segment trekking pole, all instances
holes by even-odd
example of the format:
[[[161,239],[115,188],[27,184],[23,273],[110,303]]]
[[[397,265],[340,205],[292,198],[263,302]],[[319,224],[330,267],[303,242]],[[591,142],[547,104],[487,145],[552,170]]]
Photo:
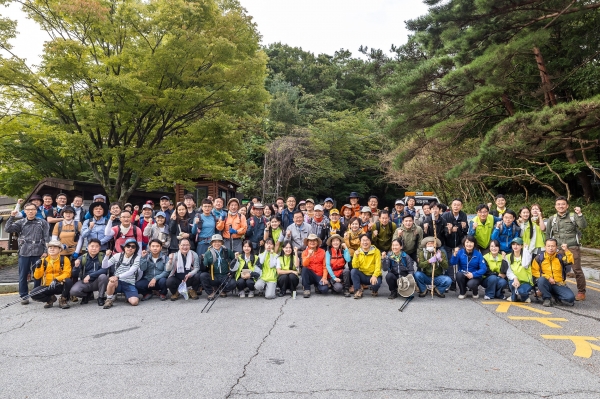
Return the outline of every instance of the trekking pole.
[[[406,298],[405,302],[402,305],[399,309],[400,312],[403,312],[404,309],[408,304],[414,297],[414,295],[409,296],[411,297]]]
[[[432,218],[433,229],[434,235],[434,252],[432,253],[436,254],[437,240],[437,234],[435,224],[435,215],[433,215]],[[433,300],[434,294],[434,284],[435,268],[436,264],[432,264],[432,269],[431,290],[431,300]]]
[[[226,285],[231,278],[231,277],[230,273],[217,289],[215,290],[214,295],[215,295],[212,301],[209,299],[200,313],[204,313],[205,308],[210,304],[210,305],[206,311],[206,313],[208,313],[216,301],[219,297],[221,293],[224,289]]]
[[[3,309],[21,302],[21,301],[25,300],[30,299],[32,295],[36,295],[43,292],[47,291],[50,287],[48,286],[35,291],[35,293],[33,289],[32,292],[10,303],[3,305],[0,309]]]

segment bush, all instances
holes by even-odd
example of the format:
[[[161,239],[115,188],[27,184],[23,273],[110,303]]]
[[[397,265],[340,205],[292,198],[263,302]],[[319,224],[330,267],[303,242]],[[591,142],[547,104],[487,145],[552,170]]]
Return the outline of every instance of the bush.
[[[582,198],[569,202],[569,210],[571,213],[576,206],[580,206],[589,226],[583,232],[583,236],[582,245],[586,247],[600,249],[600,204],[596,203],[590,204],[586,204]],[[552,216],[556,213],[554,206],[555,201],[554,198],[542,197],[530,197],[526,203],[524,195],[518,195],[514,196],[507,196],[507,206],[511,209],[518,213],[519,209],[525,206],[529,207],[533,204],[537,204],[541,207],[544,218],[546,219]],[[474,214],[478,203],[470,202],[464,204],[464,211],[469,214]]]

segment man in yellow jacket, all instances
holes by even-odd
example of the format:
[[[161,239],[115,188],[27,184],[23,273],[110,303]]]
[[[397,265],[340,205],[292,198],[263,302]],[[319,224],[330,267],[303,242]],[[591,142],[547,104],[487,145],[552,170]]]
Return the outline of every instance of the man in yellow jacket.
[[[41,280],[41,284],[32,291],[31,296],[32,299],[40,302],[45,302],[44,308],[51,308],[57,300],[56,294],[60,294],[59,307],[66,310],[70,307],[67,303],[73,283],[71,279],[71,264],[68,256],[59,255],[64,246],[57,240],[52,240],[47,244],[48,250],[48,256],[40,260],[35,264],[34,277],[37,280]]]
[[[370,288],[373,296],[378,296],[378,290],[382,283],[381,260],[381,252],[375,246],[371,245],[371,238],[366,234],[360,235],[360,248],[355,251],[352,262],[351,278],[355,294],[353,298],[358,299],[362,298],[363,293],[362,284],[370,284]]]
[[[535,257],[532,263],[532,275],[537,281],[537,286],[542,294],[543,302],[543,306],[548,307],[554,302],[559,305],[574,306],[575,295],[566,284],[566,275],[574,261],[573,253],[568,249],[566,242],[561,245],[565,255],[557,254],[558,244],[555,238],[550,238],[545,241],[545,251]]]

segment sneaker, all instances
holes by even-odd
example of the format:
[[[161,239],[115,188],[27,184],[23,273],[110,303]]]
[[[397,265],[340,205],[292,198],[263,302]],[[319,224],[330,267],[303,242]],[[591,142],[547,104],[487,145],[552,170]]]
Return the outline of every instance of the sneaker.
[[[344,293],[343,293],[345,297],[350,297],[351,295],[350,291],[348,290],[344,290]]]
[[[304,290],[303,293],[303,297],[306,298],[310,298],[311,294],[311,291],[309,290]]]
[[[355,292],[354,299],[358,299],[362,298],[363,294],[363,290],[361,289],[359,289],[359,290]]]
[[[437,297],[441,298],[445,298],[445,294],[440,292],[437,287],[434,287],[434,293]]]
[[[354,289],[352,285],[350,288],[349,286],[349,290],[348,290],[350,294],[354,294]]]
[[[529,297],[523,302],[527,303],[531,303],[531,299]]]
[[[428,295],[429,291],[427,290],[423,291],[425,292],[421,292],[417,295],[420,297],[426,297]]]
[[[70,296],[71,303],[72,302],[74,303],[78,302],[79,298],[75,296]]]
[[[472,298],[474,299],[478,299],[479,298],[479,294],[473,294]]]
[[[510,296],[506,296],[508,297],[503,298],[509,302],[512,302],[512,297]]]
[[[164,294],[160,294],[160,299],[161,301],[165,301],[167,298],[168,297]]]
[[[241,298],[245,298],[246,296],[245,290],[241,290],[239,294],[240,299]]]
[[[278,297],[282,297],[286,294],[284,292],[280,290],[277,294]]]
[[[99,296],[97,300],[98,306],[103,306],[105,305],[106,297],[101,297]]]
[[[28,305],[30,303],[29,300],[30,299],[22,299],[20,303],[23,305]]]
[[[549,299],[545,299],[544,298],[542,306],[543,305],[545,307],[551,307],[552,305],[551,300]]]
[[[578,301],[584,301],[586,297],[584,292],[578,292],[576,295],[575,300]]]
[[[152,298],[153,297],[153,293],[148,293],[144,295],[141,300],[144,301],[146,301]]]
[[[107,298],[105,302],[103,308],[104,309],[109,309],[113,306],[114,300],[111,298]]]
[[[69,309],[70,307],[70,305],[68,303],[68,298],[61,297],[59,300],[59,307],[62,309]]]
[[[194,289],[190,288],[188,288],[188,292],[189,298],[194,300],[198,300],[199,298],[196,291]]]
[[[254,295],[254,291],[249,291],[248,296],[248,298],[253,298],[255,294]]]
[[[462,294],[459,294],[458,297],[458,299],[465,299],[466,295]]]
[[[45,309],[53,307],[53,303],[57,301],[57,297],[53,295],[50,299],[44,306]]]
[[[175,293],[171,295],[171,301],[175,301],[179,299],[180,295],[179,292],[175,292]]]
[[[227,293],[225,291],[221,291],[220,296],[220,297],[224,298],[227,297]]]
[[[388,299],[392,299],[392,300],[397,298],[398,296],[398,292],[394,290],[395,291],[392,291],[388,297]]]
[[[490,296],[485,295],[484,298],[484,300],[490,300],[493,298],[488,297]]]
[[[372,297],[376,297],[378,296],[378,292],[376,291],[372,291],[371,293]]]

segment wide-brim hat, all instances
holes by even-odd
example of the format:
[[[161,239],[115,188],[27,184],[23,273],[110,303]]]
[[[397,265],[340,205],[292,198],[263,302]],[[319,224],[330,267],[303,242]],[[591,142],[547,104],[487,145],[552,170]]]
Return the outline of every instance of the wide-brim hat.
[[[352,192],[350,193],[348,198],[360,198],[360,197],[357,192]]]
[[[412,274],[409,274],[405,277],[400,277],[398,280],[398,288],[397,290],[399,295],[403,297],[409,297],[413,295],[415,291],[416,287],[416,283]]]
[[[225,242],[222,236],[223,235],[218,234],[214,234],[211,238],[210,244],[211,243],[212,245],[212,242],[217,241]]]
[[[103,216],[106,216],[108,212],[108,205],[104,202],[95,202],[90,205],[89,210],[90,213],[93,214],[93,210],[97,207],[102,207],[102,208],[104,212]]]
[[[318,246],[320,247],[322,244],[322,240],[315,234],[311,234],[306,238],[304,240],[304,246],[307,246],[308,241],[313,240],[319,241],[318,242]]]
[[[328,238],[326,242],[327,246],[331,246],[331,243],[333,239],[338,238],[342,243],[344,242],[343,237],[338,234],[333,234]]]
[[[133,238],[128,238],[122,245],[121,243],[121,248],[124,252],[126,246],[130,244],[135,244],[136,246],[136,251],[139,250],[139,243]]]
[[[48,248],[53,247],[57,247],[61,249],[63,249],[63,244],[58,240],[50,240],[46,245]]]
[[[442,244],[440,240],[441,239],[435,239],[435,238],[431,236],[429,237],[425,237],[421,242],[421,248],[425,248],[427,243],[431,242],[435,242],[436,249],[437,248],[441,248]]]
[[[367,213],[372,214],[372,209],[367,206],[363,206],[360,211],[360,213]]]

